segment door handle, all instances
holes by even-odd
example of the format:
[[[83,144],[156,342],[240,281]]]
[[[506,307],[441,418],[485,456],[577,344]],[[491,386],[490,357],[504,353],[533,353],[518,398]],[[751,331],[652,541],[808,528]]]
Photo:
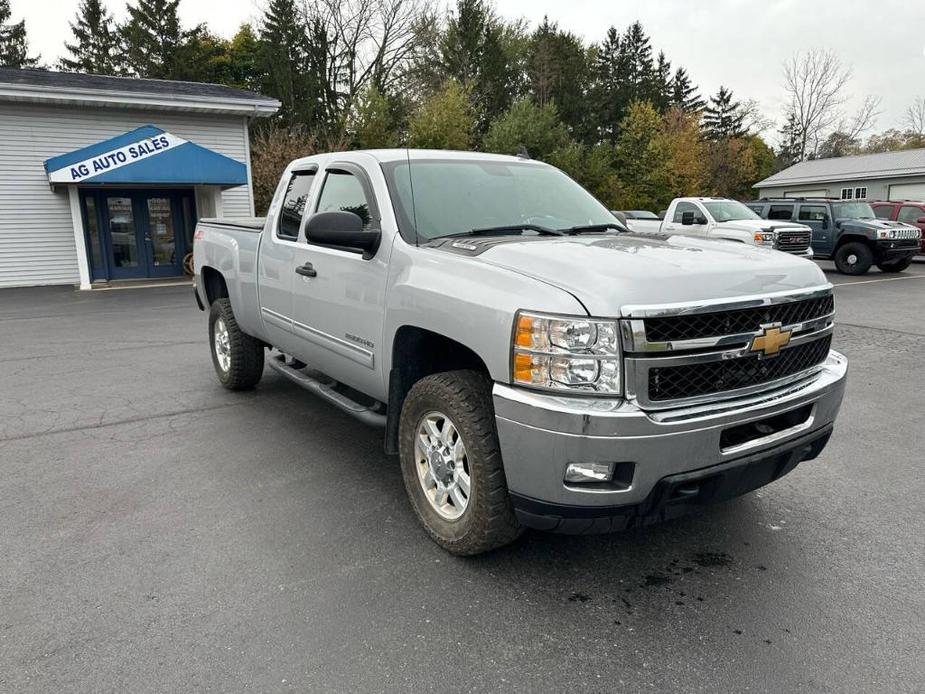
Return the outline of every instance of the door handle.
[[[312,263],[305,263],[305,264],[296,268],[295,271],[298,274],[307,277],[317,277],[317,271],[313,267]]]

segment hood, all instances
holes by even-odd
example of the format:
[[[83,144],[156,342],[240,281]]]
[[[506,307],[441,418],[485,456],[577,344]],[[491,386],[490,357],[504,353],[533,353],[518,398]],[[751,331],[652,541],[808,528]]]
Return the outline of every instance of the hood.
[[[877,218],[871,219],[839,218],[834,221],[844,227],[872,230],[885,229],[917,229],[919,228],[902,222],[886,220]]]
[[[725,222],[717,223],[720,228],[739,231],[752,232],[768,229],[782,230],[785,229],[805,231],[812,231],[809,227],[805,225],[793,222],[763,219],[750,219],[746,220],[734,220]]]
[[[777,251],[726,241],[714,241],[677,235],[668,237],[632,234],[584,236],[500,243],[477,255],[478,261],[520,273],[559,287],[574,295],[593,316],[612,317],[623,315],[622,307],[630,305],[656,305],[688,301],[711,300],[810,288],[828,284],[824,274],[813,262]],[[524,299],[524,308],[543,309],[529,306],[529,298]]]

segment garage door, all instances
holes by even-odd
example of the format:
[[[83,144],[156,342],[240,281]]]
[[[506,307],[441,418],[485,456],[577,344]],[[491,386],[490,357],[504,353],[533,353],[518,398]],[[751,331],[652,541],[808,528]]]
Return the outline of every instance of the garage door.
[[[916,183],[914,184],[898,184],[889,186],[888,197],[889,200],[925,200],[925,183]]]
[[[785,192],[784,197],[788,198],[801,197],[827,197],[827,190],[823,189],[819,190],[795,191]]]

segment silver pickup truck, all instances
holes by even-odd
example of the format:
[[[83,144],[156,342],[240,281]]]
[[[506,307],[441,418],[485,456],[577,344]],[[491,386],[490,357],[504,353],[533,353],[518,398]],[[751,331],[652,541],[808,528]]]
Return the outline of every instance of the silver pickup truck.
[[[842,401],[847,365],[844,357],[831,349],[834,308],[832,287],[814,263],[771,250],[696,238],[636,236],[580,186],[552,166],[521,158],[458,152],[383,150],[319,155],[293,161],[284,172],[265,219],[202,219],[195,234],[195,294],[200,307],[209,311],[209,339],[218,380],[231,390],[254,387],[264,373],[265,359],[272,370],[368,424],[383,427],[385,452],[397,455],[412,508],[431,537],[451,553],[476,554],[512,541],[527,527],[569,533],[608,532],[668,518],[766,485],[823,451]]]

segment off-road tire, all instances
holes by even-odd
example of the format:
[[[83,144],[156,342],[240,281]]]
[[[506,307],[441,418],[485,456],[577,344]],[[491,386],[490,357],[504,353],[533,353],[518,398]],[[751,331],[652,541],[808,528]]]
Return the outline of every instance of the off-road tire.
[[[905,271],[910,265],[912,261],[912,257],[908,257],[898,261],[877,263],[877,266],[883,273],[899,273]]]
[[[841,274],[852,275],[862,275],[868,272],[873,263],[873,254],[871,250],[865,243],[854,241],[850,241],[839,247],[836,251],[834,256],[834,260],[836,267]],[[856,259],[856,262],[850,264],[849,260],[853,255]]]
[[[524,531],[517,522],[511,504],[504,472],[493,412],[490,380],[477,371],[457,370],[425,377],[414,385],[404,400],[399,423],[400,461],[404,483],[415,514],[432,539],[450,553],[458,555],[474,555],[494,549],[514,541]],[[439,516],[425,495],[418,477],[414,455],[415,437],[420,420],[431,411],[440,411],[451,419],[465,443],[470,470],[471,490],[467,507],[458,519],[450,521]]]
[[[252,388],[260,381],[264,368],[264,347],[263,343],[242,331],[237,324],[229,298],[220,298],[212,303],[209,316],[209,342],[212,359],[218,379],[223,386],[231,390],[240,390]],[[230,366],[226,371],[221,368],[216,350],[214,336],[215,323],[220,319],[224,320],[229,335],[230,357]]]

